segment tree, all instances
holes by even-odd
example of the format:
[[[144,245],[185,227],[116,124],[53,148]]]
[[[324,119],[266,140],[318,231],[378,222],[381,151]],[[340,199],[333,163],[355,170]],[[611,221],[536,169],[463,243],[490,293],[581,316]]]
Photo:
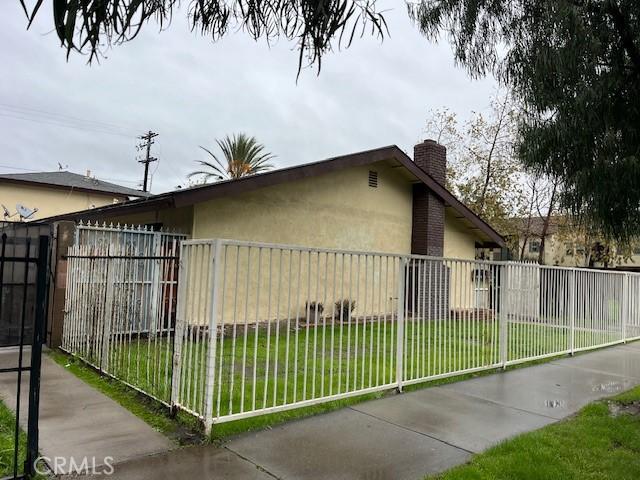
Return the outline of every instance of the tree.
[[[299,53],[299,73],[306,57],[309,64],[320,67],[322,56],[334,47],[349,46],[357,35],[363,36],[367,31],[382,38],[388,32],[383,15],[376,9],[376,0],[261,0],[190,0],[188,15],[192,30],[212,37],[215,42],[231,31],[242,29],[256,40],[264,39],[268,42],[280,37],[296,41]],[[155,20],[163,30],[170,22],[173,14],[180,4],[180,0],[46,0],[53,7],[54,29],[68,55],[73,51],[88,53],[90,62],[101,56],[101,48],[126,42],[134,38],[150,20]],[[28,7],[29,0],[19,0],[28,21],[28,27],[32,24],[45,0],[33,0],[33,8]]]
[[[536,208],[539,216],[543,219],[541,232],[540,235],[540,246],[538,254],[538,264],[544,264],[544,260],[546,241],[552,217],[556,207],[556,203],[559,190],[559,178],[553,178],[547,183],[545,191],[544,190],[536,196]]]
[[[526,199],[522,216],[520,217],[520,221],[516,221],[510,234],[514,237],[515,243],[512,250],[516,253],[516,258],[520,260],[524,260],[527,245],[531,239],[538,236],[536,229],[537,223],[535,219],[539,216],[541,199],[544,195],[545,189],[542,176],[537,175],[531,175],[526,179],[525,188],[525,195]]]
[[[255,137],[240,133],[231,137],[226,136],[223,140],[215,140],[225,158],[222,162],[210,149],[200,146],[214,161],[197,161],[205,169],[192,172],[188,177],[201,176],[205,182],[212,178],[219,180],[226,179],[237,179],[246,176],[266,172],[274,167],[268,162],[274,158],[272,154],[265,151],[265,147],[257,141]]]
[[[563,186],[560,202],[573,214],[585,218],[606,237],[624,239],[640,234],[640,118],[640,3],[635,0],[423,0],[409,5],[409,14],[428,38],[435,40],[443,33],[450,37],[456,60],[475,78],[492,73],[512,90],[525,109],[519,129],[521,134],[517,147],[524,162],[560,179]]]
[[[498,93],[491,101],[488,113],[474,112],[469,120],[460,126],[455,115],[445,108],[432,112],[427,122],[427,132],[447,148],[448,165],[447,178],[447,187],[459,196],[461,200],[475,212],[502,232],[511,231],[511,219],[522,212],[523,194],[522,182],[524,171],[513,147],[516,140],[518,108],[509,95],[504,93]]]

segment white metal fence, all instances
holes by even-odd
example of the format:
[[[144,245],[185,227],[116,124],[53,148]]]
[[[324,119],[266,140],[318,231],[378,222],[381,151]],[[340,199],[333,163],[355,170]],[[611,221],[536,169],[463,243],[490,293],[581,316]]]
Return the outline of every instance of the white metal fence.
[[[316,249],[225,240],[183,241],[177,316],[175,362],[181,374],[174,376],[173,403],[201,417],[207,425],[382,390],[444,377],[499,367],[544,357],[604,346],[640,337],[640,276],[635,274],[521,264]]]
[[[62,348],[112,376],[170,406],[178,270],[179,246],[185,235],[165,232],[157,232],[141,227],[95,225],[79,225],[76,232],[76,244],[69,248],[67,259],[67,286]]]
[[[65,332],[68,350],[92,361],[88,344],[110,338],[101,351],[111,353],[106,365],[132,385],[201,418],[209,430],[212,424],[304,406],[464,373],[473,372],[640,338],[640,274],[511,263],[448,259],[420,256],[330,250],[223,240],[183,240],[180,254],[175,332],[168,328],[175,341],[172,371],[156,362],[159,355],[167,366],[172,363],[153,346],[164,334],[143,336],[146,354],[132,344],[141,337],[127,334],[132,328],[127,322],[120,337],[117,329],[103,327],[106,320],[90,334],[94,318],[128,318],[127,312],[96,316],[76,309]],[[88,267],[78,264],[71,276],[86,278]],[[112,282],[94,279],[89,288],[106,289]],[[165,375],[161,396],[151,379]],[[137,369],[136,377],[122,375],[124,368]],[[166,382],[167,375],[173,375],[169,393]],[[85,280],[78,280],[79,288],[87,288]],[[134,363],[144,357],[144,368]]]

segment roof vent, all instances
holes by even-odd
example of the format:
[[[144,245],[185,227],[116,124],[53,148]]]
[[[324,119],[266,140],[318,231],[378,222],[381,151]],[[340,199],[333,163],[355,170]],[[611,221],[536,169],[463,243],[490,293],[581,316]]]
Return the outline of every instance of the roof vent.
[[[368,176],[368,183],[369,187],[376,188],[378,187],[378,172],[376,171],[369,171]]]

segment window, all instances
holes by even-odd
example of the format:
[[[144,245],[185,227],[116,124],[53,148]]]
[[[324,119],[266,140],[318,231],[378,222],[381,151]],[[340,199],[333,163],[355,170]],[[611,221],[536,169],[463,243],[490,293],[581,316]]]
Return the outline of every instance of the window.
[[[540,251],[541,244],[540,240],[530,240],[529,243],[529,252],[532,253],[539,253]]]
[[[369,187],[376,188],[378,187],[378,172],[376,171],[369,171],[368,178],[368,183]]]
[[[573,256],[574,254],[574,247],[573,243],[569,242],[567,243],[565,243],[565,255],[568,256]]]

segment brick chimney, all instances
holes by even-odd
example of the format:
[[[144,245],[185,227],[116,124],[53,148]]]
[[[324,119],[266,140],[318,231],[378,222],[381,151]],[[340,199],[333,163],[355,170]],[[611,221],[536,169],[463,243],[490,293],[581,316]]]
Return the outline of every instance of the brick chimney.
[[[433,140],[428,139],[414,146],[414,162],[439,183],[444,186],[446,177],[446,148]]]
[[[435,195],[423,184],[418,184],[413,186],[413,214],[411,251],[415,254],[438,256],[443,256],[444,232],[445,215],[443,201]],[[414,162],[440,184],[445,186],[446,170],[446,148],[433,140],[426,140],[414,146]]]

